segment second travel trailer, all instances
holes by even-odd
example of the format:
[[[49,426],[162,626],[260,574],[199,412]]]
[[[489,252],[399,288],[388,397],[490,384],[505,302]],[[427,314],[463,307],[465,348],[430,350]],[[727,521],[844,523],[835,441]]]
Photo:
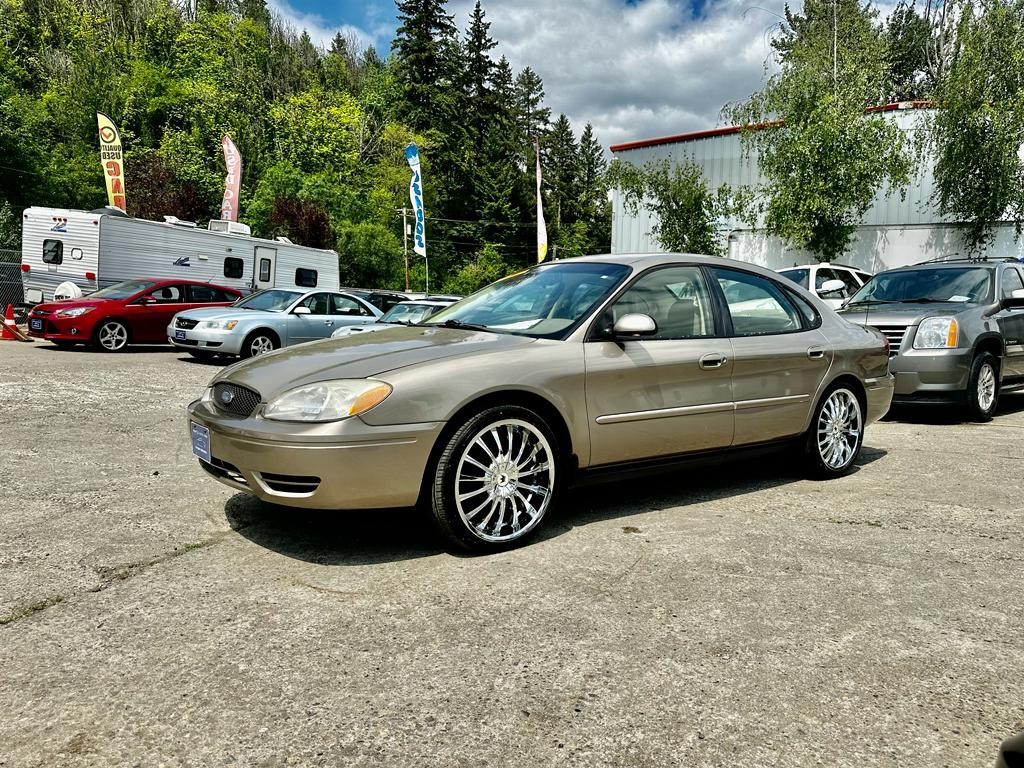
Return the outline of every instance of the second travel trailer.
[[[274,287],[322,288],[335,291],[340,287],[338,256],[334,251],[296,245],[283,238],[272,240],[252,237],[247,224],[212,219],[207,230],[169,216],[160,222],[128,217],[117,209],[100,209],[92,212],[64,209],[33,207],[24,210],[21,269],[26,301],[30,305],[61,298],[76,298],[124,280],[139,278],[200,280],[248,291]]]

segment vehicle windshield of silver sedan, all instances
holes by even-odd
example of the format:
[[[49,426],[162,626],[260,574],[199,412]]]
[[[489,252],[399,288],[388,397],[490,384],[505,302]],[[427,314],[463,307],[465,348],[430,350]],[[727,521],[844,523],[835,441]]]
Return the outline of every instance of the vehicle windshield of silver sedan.
[[[298,298],[302,296],[302,292],[276,289],[270,289],[255,293],[234,305],[237,308],[275,312],[283,312]]]
[[[431,317],[427,325],[479,328],[497,332],[517,334],[540,338],[563,338],[620,285],[630,271],[629,267],[619,264],[599,262],[572,262],[541,265],[495,282],[469,297]]]

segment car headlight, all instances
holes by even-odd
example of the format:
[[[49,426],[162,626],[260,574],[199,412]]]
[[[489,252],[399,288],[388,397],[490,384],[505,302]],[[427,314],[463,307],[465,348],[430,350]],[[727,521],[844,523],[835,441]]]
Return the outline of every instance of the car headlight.
[[[913,345],[914,349],[933,349],[956,348],[958,341],[958,325],[956,319],[949,317],[931,317],[923,320],[918,329]]]
[[[200,323],[201,327],[214,329],[233,330],[239,322],[236,320],[230,320],[226,321],[218,320],[207,320]]]
[[[56,316],[70,318],[78,317],[92,311],[94,307],[76,307],[78,308],[61,309],[56,311]]]
[[[265,418],[279,421],[320,422],[340,420],[366,412],[381,402],[391,394],[393,387],[383,382],[365,379],[327,381],[295,388],[277,397],[266,406],[263,414]]]

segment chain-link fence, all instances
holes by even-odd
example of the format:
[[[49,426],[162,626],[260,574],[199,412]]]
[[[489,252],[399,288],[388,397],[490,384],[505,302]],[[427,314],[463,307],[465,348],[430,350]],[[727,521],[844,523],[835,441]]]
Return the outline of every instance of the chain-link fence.
[[[23,322],[27,310],[20,267],[21,255],[19,250],[0,249],[0,317],[5,310],[8,304],[13,304],[15,311],[15,317],[18,322]]]

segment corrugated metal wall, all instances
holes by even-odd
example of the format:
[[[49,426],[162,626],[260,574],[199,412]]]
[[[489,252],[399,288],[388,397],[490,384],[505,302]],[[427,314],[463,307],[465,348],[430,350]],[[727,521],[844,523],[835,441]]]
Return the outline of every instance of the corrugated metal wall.
[[[757,167],[756,151],[744,156],[741,137],[736,133],[616,152],[616,158],[637,166],[664,159],[693,162],[701,168],[710,187],[716,188],[725,182],[734,187],[760,187],[765,183]],[[880,191],[863,222],[865,227],[884,228],[939,224],[946,220],[931,202],[934,186],[930,163],[926,162],[903,194],[885,189]],[[612,236],[612,253],[657,252],[663,250],[651,233],[652,218],[649,211],[642,209],[635,215],[626,209],[617,190],[612,193],[613,211]],[[920,110],[888,111],[884,116],[902,126],[912,140],[924,112]],[[723,236],[733,230],[749,231],[749,226],[739,221],[721,221]]]

